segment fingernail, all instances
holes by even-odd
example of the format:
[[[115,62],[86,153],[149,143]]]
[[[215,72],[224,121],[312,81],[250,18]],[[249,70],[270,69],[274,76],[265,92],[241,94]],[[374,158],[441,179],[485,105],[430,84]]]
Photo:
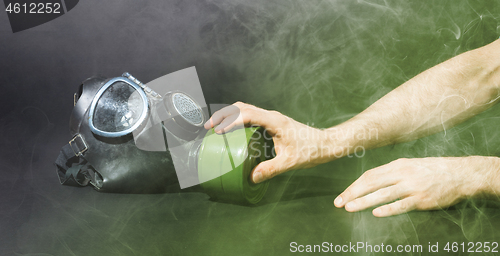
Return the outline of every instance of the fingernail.
[[[382,210],[378,208],[377,208],[373,210],[373,215],[378,216],[380,216],[382,214]]]
[[[342,202],[343,201],[341,196],[339,196],[334,200],[334,204],[337,206],[340,206]]]
[[[263,181],[263,177],[262,173],[258,172],[255,172],[253,175],[253,182],[255,183],[259,183]]]
[[[355,209],[356,205],[355,203],[351,202],[350,202],[346,204],[345,208],[350,211]]]

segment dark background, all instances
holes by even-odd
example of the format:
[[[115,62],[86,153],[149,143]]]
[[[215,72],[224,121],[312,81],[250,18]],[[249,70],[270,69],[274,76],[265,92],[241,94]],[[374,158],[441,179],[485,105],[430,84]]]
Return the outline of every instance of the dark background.
[[[68,122],[75,90],[82,80],[96,74],[113,77],[127,71],[144,82],[187,67],[196,66],[207,103],[232,103],[239,100],[282,112],[302,122],[318,127],[330,127],[350,118],[400,84],[426,69],[460,53],[493,42],[500,34],[500,7],[498,1],[280,1],[215,0],[211,1],[147,1],[115,0],[111,1],[82,1],[71,11],[48,23],[13,34],[6,13],[0,10],[0,255],[282,255],[290,252],[289,242],[305,244],[364,242],[374,244],[422,244],[426,252],[428,243],[465,242],[500,242],[499,202],[470,200],[443,211],[415,212],[378,220],[368,211],[352,214],[333,206],[333,199],[364,171],[401,157],[488,155],[499,156],[500,149],[498,106],[453,129],[416,141],[369,151],[361,158],[346,158],[308,170],[290,172],[273,179],[261,205],[251,207],[214,202],[198,187],[170,193],[149,195],[103,194],[88,188],[60,186],[53,164],[59,150],[69,139]]]

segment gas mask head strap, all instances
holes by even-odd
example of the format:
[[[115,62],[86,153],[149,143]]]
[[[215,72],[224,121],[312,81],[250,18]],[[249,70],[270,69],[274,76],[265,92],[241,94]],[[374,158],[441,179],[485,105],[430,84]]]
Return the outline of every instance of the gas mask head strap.
[[[73,137],[61,150],[60,153],[55,162],[56,168],[61,184],[75,186],[87,186],[90,182],[97,189],[99,189],[100,177],[91,165],[87,163],[84,157],[84,153],[88,150],[88,146],[83,137],[78,132],[86,112],[98,89],[103,85],[106,80],[105,78],[96,76],[85,80],[79,87],[77,92],[73,95],[73,103],[74,107],[70,119],[70,131]]]

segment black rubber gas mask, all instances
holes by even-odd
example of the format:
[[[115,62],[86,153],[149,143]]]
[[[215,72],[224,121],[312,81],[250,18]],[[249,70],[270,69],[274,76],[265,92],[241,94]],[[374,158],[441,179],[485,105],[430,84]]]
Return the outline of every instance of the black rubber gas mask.
[[[194,85],[198,91],[193,93],[201,100],[201,104],[187,93],[171,88],[180,86],[172,84],[169,88],[163,84],[159,93],[146,86],[126,72],[120,77],[108,79],[100,77],[89,78],[83,82],[74,98],[74,107],[70,119],[70,132],[73,138],[63,149],[56,163],[61,184],[83,185],[92,184],[98,191],[132,193],[147,193],[165,190],[168,185],[177,182],[172,157],[167,149],[166,134],[168,133],[174,147],[183,145],[199,137],[203,138],[205,131],[202,126],[207,119],[208,113],[194,67],[180,71],[184,76],[195,78]]]
[[[181,189],[201,183],[212,197],[232,201],[256,203],[261,199],[267,187],[267,183],[256,185],[249,182],[248,178],[255,165],[269,157],[263,150],[265,142],[263,130],[255,128],[239,129],[229,134],[219,135],[203,128],[204,123],[208,120],[209,114],[195,68],[191,67],[156,79],[145,85],[126,72],[120,77],[108,79],[98,77],[85,80],[75,95],[75,104],[70,120],[71,140],[61,151],[56,164],[61,183],[67,185],[85,186],[91,183],[99,192],[146,193],[166,191],[171,184],[178,183]],[[225,105],[215,105],[211,108],[220,108]]]

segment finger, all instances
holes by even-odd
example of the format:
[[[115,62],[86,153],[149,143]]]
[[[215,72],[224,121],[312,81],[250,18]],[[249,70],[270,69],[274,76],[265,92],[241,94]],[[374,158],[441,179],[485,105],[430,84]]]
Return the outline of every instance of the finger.
[[[219,134],[228,132],[234,129],[235,128],[242,128],[243,126],[243,122],[240,115],[237,113],[227,117],[218,125],[214,128],[214,131]]]
[[[418,200],[414,197],[408,197],[401,200],[399,200],[390,204],[384,205],[377,208],[372,211],[373,215],[377,217],[384,217],[401,214],[407,212],[414,210],[416,207],[416,200]]]
[[[349,202],[355,199],[368,194],[377,190],[396,184],[400,177],[396,174],[390,173],[389,172],[393,167],[389,164],[387,165],[381,166],[367,171],[347,188],[347,189],[338,196],[334,201],[335,206],[339,208],[345,206]]]
[[[280,129],[281,130],[285,129],[288,125],[290,118],[276,111],[270,111],[257,108],[252,109],[247,109],[246,111],[242,111],[241,116],[244,125],[253,125],[260,126],[266,129],[267,132],[272,136],[276,135]]]
[[[354,200],[350,202],[345,205],[345,209],[350,212],[354,212],[363,210],[383,203],[388,203],[393,201],[399,198],[406,197],[409,193],[406,191],[401,191],[401,186],[395,185],[387,187],[378,190],[367,195]]]
[[[214,127],[219,124],[227,117],[235,115],[238,116],[240,112],[239,108],[233,105],[229,105],[215,112],[212,116],[204,125],[205,129],[209,129]]]
[[[277,175],[287,171],[288,169],[285,162],[281,159],[282,158],[278,156],[274,158],[260,163],[256,166],[252,172],[252,181],[255,183],[260,183],[273,177]]]

